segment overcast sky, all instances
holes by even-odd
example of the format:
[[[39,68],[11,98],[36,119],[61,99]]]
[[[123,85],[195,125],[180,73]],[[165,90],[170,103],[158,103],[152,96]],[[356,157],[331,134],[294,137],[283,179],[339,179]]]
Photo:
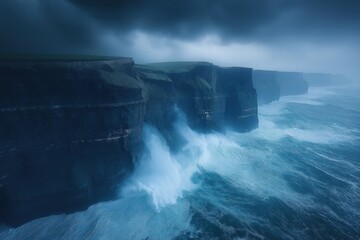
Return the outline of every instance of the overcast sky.
[[[260,69],[289,70],[293,71],[346,73],[351,77],[360,76],[360,0],[354,0],[145,0],[130,0],[124,1],[104,0],[0,0],[0,53],[38,53],[61,54],[87,54],[121,56],[129,56],[139,63],[166,61],[195,60],[209,61],[224,66],[245,66]]]

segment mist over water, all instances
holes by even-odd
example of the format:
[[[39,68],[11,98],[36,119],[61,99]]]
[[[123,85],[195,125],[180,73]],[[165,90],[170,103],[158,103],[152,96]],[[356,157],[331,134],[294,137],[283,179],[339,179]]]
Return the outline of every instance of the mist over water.
[[[67,215],[52,216],[36,220],[15,229],[4,229],[0,231],[0,239],[201,239],[360,239],[360,233],[360,93],[359,89],[337,88],[311,88],[308,95],[284,97],[279,101],[259,107],[259,128],[252,132],[241,134],[229,131],[225,134],[204,134],[198,133],[189,128],[184,115],[178,111],[178,120],[173,124],[176,131],[185,141],[178,152],[172,153],[160,133],[151,126],[145,126],[144,133],[146,151],[137,164],[134,173],[119,192],[119,200],[96,204],[85,211]]]

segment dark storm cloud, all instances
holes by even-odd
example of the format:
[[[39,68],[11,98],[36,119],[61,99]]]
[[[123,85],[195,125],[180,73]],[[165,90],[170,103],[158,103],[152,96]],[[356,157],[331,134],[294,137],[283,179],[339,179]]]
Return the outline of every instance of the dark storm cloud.
[[[17,0],[0,0],[0,28],[1,32],[0,43],[0,53],[52,53],[54,52],[65,53],[74,51],[79,52],[86,52],[92,47],[97,47],[96,36],[97,24],[89,17],[80,10],[65,1],[49,0],[29,0],[25,1]]]
[[[336,35],[336,33],[347,34],[358,34],[358,27],[360,23],[360,1],[354,0],[230,0],[221,1],[217,0],[196,0],[192,1],[176,0],[172,1],[166,0],[133,0],[123,1],[69,0],[75,5],[87,12],[105,25],[126,30],[137,29],[159,33],[164,35],[185,38],[195,37],[207,32],[216,32],[224,38],[251,39],[259,37],[280,38],[289,35],[308,37],[315,35]]]
[[[269,1],[257,0],[246,1],[232,0],[223,1],[213,0],[203,0],[189,1],[179,0],[173,1],[165,0],[145,1],[141,0],[127,1],[107,1],[106,3],[98,1],[74,0],[69,0],[79,7],[85,10],[100,21],[113,27],[118,27],[122,29],[138,29],[160,33],[177,37],[192,37],[197,36],[209,31],[221,32],[235,34],[248,34],[252,32],[262,25],[266,25],[277,18],[278,13],[274,2],[278,2],[278,0]]]
[[[0,53],[47,53],[70,54],[90,54],[132,56],[138,62],[186,60],[199,60],[212,61],[217,64],[245,66],[268,69],[307,71],[319,71],[352,72],[352,76],[359,76],[360,52],[360,0],[126,0],[0,0]]]
[[[75,50],[85,52],[103,51],[104,47],[100,36],[106,32],[112,32],[121,37],[132,31],[137,30],[170,38],[189,39],[194,39],[208,33],[219,35],[222,41],[242,40],[255,42],[268,41],[276,41],[291,38],[296,39],[313,40],[317,38],[334,38],[352,36],[359,37],[360,15],[360,1],[352,0],[254,0],[196,0],[192,1],[180,0],[131,0],[123,1],[110,0],[106,1],[98,0],[0,0],[0,28],[1,32],[0,45],[0,51],[17,52],[29,51],[34,52],[55,51],[70,52]]]

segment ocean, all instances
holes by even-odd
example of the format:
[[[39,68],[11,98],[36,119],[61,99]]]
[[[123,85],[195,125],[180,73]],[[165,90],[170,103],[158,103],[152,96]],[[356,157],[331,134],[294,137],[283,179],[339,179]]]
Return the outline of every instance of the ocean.
[[[360,89],[352,87],[339,87],[337,88],[310,88],[309,93],[304,95],[283,97],[279,101],[259,107],[259,128],[249,133],[237,133],[229,130],[226,134],[213,133],[203,134],[195,132],[187,126],[185,117],[180,113],[175,126],[176,130],[186,141],[178,153],[171,153],[159,132],[150,126],[145,127],[144,134],[149,152],[138,163],[133,174],[119,190],[119,199],[94,205],[85,211],[76,213],[51,216],[35,220],[16,228],[0,227],[0,239],[180,239],[360,239]]]

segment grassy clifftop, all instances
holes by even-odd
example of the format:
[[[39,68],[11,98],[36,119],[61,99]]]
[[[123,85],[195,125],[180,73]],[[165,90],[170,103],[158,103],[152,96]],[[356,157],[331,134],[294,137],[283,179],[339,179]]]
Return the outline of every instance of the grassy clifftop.
[[[140,68],[152,70],[157,70],[162,71],[166,73],[174,73],[187,72],[191,70],[195,67],[200,65],[201,66],[210,66],[213,64],[206,62],[201,62],[191,61],[189,62],[164,62],[147,64],[141,65],[137,65],[138,68]]]
[[[100,61],[113,60],[130,59],[132,58],[122,57],[108,56],[86,55],[67,55],[45,54],[12,54],[6,55],[8,54],[2,54],[4,55],[0,55],[0,61],[47,61],[62,62],[83,61]]]

